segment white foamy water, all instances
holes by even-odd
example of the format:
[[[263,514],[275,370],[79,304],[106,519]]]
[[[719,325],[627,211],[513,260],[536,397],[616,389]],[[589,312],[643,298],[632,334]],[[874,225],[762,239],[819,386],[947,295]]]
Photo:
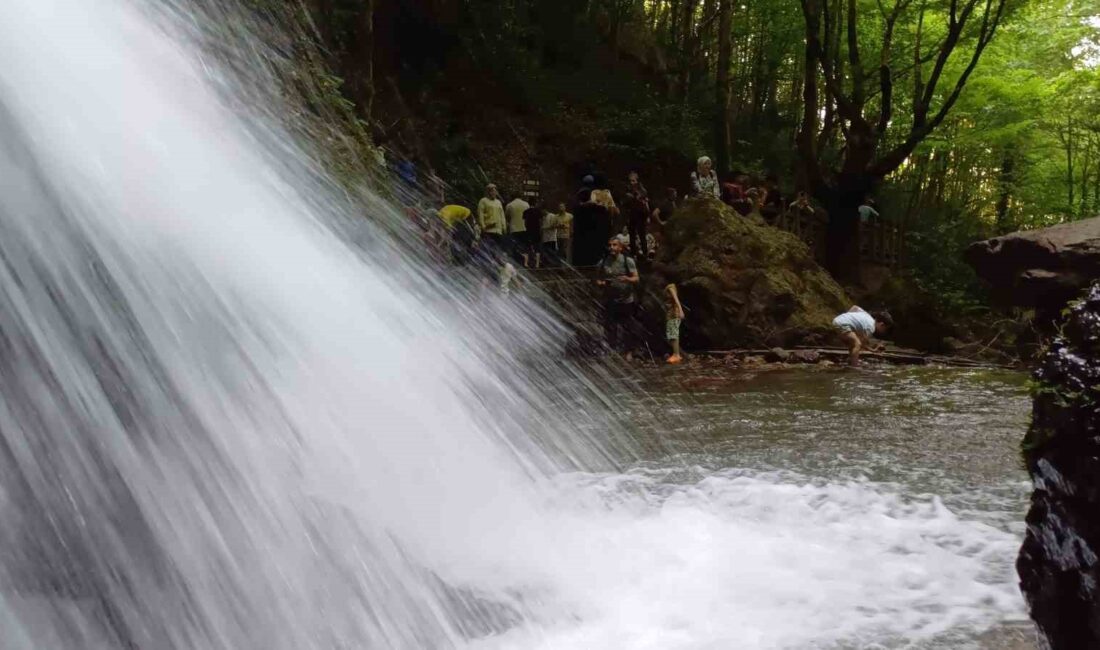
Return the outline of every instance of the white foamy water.
[[[550,316],[525,303],[482,296],[475,305],[389,238],[402,217],[373,196],[350,201],[330,184],[306,147],[265,118],[272,106],[239,108],[257,97],[232,95],[233,81],[191,45],[196,27],[151,6],[115,0],[7,0],[0,28],[0,432],[0,542],[0,644],[5,648],[792,648],[926,639],[958,626],[978,629],[1019,613],[1009,563],[1016,540],[994,528],[957,518],[933,500],[911,499],[873,485],[800,482],[776,475],[717,473],[680,485],[651,472],[612,473],[609,455],[628,463],[632,452],[611,404],[571,366],[522,362],[556,356],[562,341]],[[556,407],[566,390],[576,410]],[[234,45],[263,56],[258,44]]]
[[[571,536],[546,551],[546,562],[555,568],[544,595],[555,618],[470,646],[476,648],[583,648],[614,647],[647,649],[730,648],[892,647],[930,641],[958,629],[979,629],[1024,616],[1011,563],[1020,542],[1016,536],[981,523],[960,520],[936,499],[909,499],[867,483],[825,484],[796,476],[732,471],[706,474],[696,484],[666,483],[663,472],[641,472],[625,476],[571,476],[562,479],[548,516],[554,528],[568,530]]]

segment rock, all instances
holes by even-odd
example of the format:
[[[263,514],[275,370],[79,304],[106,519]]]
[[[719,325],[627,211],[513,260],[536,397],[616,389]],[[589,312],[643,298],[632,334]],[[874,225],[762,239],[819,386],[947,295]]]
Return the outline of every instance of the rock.
[[[1027,467],[1035,485],[1027,520],[1027,533],[1016,565],[1032,617],[1053,649],[1100,648],[1100,283],[1096,283],[1084,299],[1071,307],[1060,335],[1053,340],[1034,373],[1035,386],[1032,423],[1022,446]]]
[[[1058,315],[1065,304],[1083,291],[1093,279],[1100,277],[1100,217],[1035,230],[1018,232],[973,244],[965,252],[965,259],[991,287],[994,299],[1002,304],[1034,309],[1047,321]]]
[[[742,217],[729,207],[714,200],[689,200],[680,207],[665,228],[661,257],[650,276],[650,293],[660,295],[666,282],[675,282],[687,311],[682,330],[685,346],[697,349],[725,349],[760,346],[787,346],[797,343],[823,340],[831,334],[831,320],[852,304],[838,284],[816,262],[809,248],[793,234]]]
[[[783,363],[788,361],[791,356],[791,352],[779,347],[771,349],[765,356],[765,360],[769,362],[773,362]]]
[[[967,343],[956,338],[948,336],[950,337],[945,337],[942,343],[944,347],[949,354],[958,354],[975,345],[974,343]]]
[[[815,350],[797,350],[790,353],[789,361],[796,363],[811,364],[815,364],[821,362],[821,354]]]

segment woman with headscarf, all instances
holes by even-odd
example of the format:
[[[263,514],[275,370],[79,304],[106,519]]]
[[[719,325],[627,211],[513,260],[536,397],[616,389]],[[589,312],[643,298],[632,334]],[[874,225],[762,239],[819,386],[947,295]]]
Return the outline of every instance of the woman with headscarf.
[[[692,193],[694,197],[701,197],[708,196],[716,199],[720,199],[721,193],[721,188],[719,183],[717,174],[713,169],[713,164],[710,158],[706,156],[701,156],[697,162],[697,170],[691,173],[691,179]]]

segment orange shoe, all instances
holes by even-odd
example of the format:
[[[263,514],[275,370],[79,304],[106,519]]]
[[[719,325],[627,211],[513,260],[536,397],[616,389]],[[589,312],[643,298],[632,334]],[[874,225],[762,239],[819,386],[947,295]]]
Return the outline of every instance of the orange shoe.
[[[667,361],[668,364],[678,364],[682,362],[682,357],[678,355],[673,355],[668,358]]]

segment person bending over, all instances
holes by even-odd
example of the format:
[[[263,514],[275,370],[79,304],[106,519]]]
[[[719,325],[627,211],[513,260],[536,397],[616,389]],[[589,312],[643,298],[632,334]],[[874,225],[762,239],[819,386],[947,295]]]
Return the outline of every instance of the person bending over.
[[[873,345],[871,341],[872,337],[885,331],[892,320],[887,312],[872,314],[857,306],[853,306],[846,312],[837,316],[833,321],[834,326],[849,349],[849,365],[858,366],[861,351],[865,348],[875,351],[881,351],[886,345]]]

